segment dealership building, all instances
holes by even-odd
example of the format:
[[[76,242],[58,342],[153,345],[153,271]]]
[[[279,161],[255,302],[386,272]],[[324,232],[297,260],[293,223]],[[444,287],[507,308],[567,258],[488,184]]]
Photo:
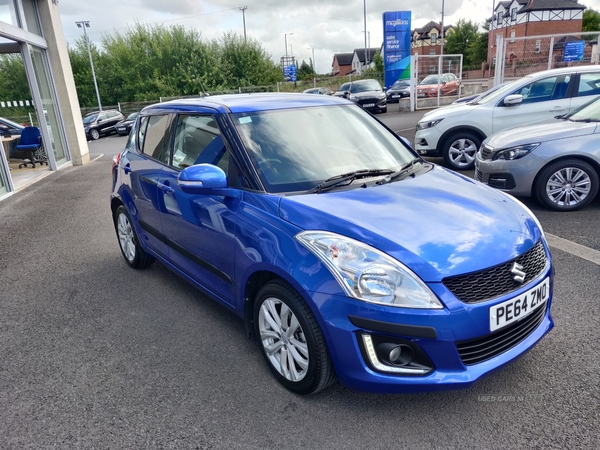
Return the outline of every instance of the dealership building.
[[[28,179],[33,179],[32,174],[42,177],[68,166],[85,164],[89,162],[89,152],[82,124],[80,110],[66,42],[59,13],[58,0],[0,0],[0,54],[19,54],[22,58],[31,95],[31,103],[35,112],[35,123],[47,125],[39,127],[46,154],[48,164],[35,169],[28,167],[18,169],[10,164],[10,150],[14,148],[15,138],[2,137],[3,144],[0,150],[0,199],[7,197],[24,185],[16,180],[23,175],[28,175]],[[22,99],[0,99],[1,104],[5,107]],[[13,106],[23,106],[21,101]],[[1,115],[4,108],[0,108]]]

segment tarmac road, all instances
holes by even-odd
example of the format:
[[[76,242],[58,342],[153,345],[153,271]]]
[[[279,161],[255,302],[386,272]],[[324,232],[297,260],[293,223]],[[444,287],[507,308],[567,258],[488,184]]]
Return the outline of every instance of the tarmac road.
[[[277,385],[262,360],[256,342],[245,341],[242,321],[157,264],[144,271],[132,271],[122,259],[112,225],[109,206],[111,156],[125,145],[126,138],[110,137],[90,143],[92,156],[100,158],[87,166],[66,168],[0,203],[0,448],[215,449],[427,449],[600,448],[600,365],[599,360],[598,265],[577,255],[581,247],[565,245],[568,251],[553,249],[556,271],[553,314],[557,327],[528,354],[467,390],[430,394],[376,395],[350,391],[337,384],[321,394],[300,398]],[[546,231],[571,241],[600,251],[597,229],[600,207],[598,201],[579,213],[559,214],[535,209]],[[389,111],[384,119],[394,119]]]

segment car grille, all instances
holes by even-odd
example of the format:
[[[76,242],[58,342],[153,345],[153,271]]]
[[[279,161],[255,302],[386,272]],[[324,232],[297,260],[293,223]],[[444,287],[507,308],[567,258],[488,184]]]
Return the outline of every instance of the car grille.
[[[491,155],[492,154],[494,149],[485,144],[483,144],[480,148],[480,149],[481,158],[484,160],[490,159]]]
[[[444,278],[442,282],[458,299],[466,303],[475,303],[489,300],[507,294],[520,288],[539,276],[545,268],[548,262],[546,253],[541,238],[530,250],[515,259],[484,270],[458,276]],[[514,280],[511,271],[514,263],[518,263],[526,274],[524,281],[520,283]]]
[[[457,342],[456,347],[462,362],[466,365],[471,365],[483,362],[511,349],[529,336],[541,323],[545,315],[547,307],[547,303],[523,319],[511,325],[492,334],[487,335],[483,337],[467,341]]]

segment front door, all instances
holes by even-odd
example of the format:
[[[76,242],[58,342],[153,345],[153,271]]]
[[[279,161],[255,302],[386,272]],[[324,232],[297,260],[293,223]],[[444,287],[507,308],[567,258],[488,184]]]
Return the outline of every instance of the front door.
[[[203,163],[213,164],[222,168],[227,175],[230,171],[229,155],[214,117],[209,114],[204,115],[178,115],[175,131],[175,136],[170,165],[162,170],[159,181],[163,190],[161,196],[164,206],[161,210],[164,231],[169,247],[169,258],[172,263],[211,292],[230,304],[235,304],[234,280],[235,221],[240,200],[223,196],[187,194],[178,187],[177,178],[181,170],[191,165]]]

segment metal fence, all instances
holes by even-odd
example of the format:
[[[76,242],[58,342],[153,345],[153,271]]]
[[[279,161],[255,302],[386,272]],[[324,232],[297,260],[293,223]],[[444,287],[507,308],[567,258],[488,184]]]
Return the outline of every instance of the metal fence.
[[[448,103],[460,97],[462,86],[460,82],[462,73],[463,54],[434,55],[425,55],[413,54],[411,61],[411,70],[416,85],[430,75],[436,75],[439,83],[437,88],[432,90],[434,93],[432,96],[430,92],[420,91],[415,87],[415,95],[411,96],[415,109],[420,109],[438,107],[442,104]],[[459,81],[455,89],[446,89],[442,82],[444,74],[453,74]]]
[[[573,33],[520,37],[497,38],[496,45],[496,55],[493,59],[491,76],[493,76],[496,84],[501,83],[506,79],[518,77],[544,70],[581,65],[599,64],[600,32],[582,32],[580,33]]]

